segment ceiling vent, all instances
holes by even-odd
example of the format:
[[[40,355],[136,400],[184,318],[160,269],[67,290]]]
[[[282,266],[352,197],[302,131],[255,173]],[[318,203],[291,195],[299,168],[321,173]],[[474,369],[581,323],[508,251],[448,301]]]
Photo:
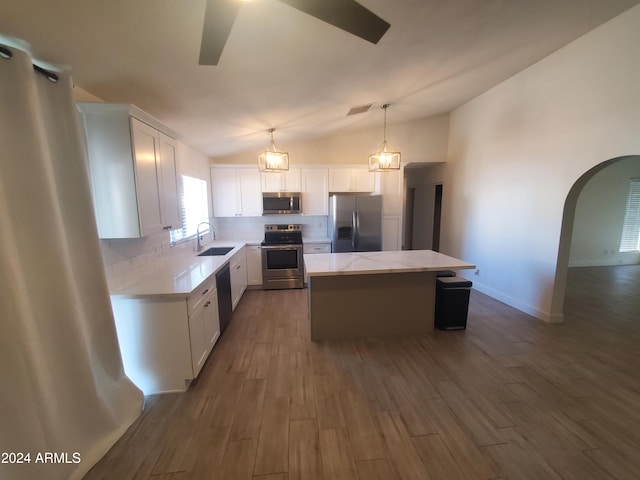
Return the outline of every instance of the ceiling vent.
[[[349,116],[364,113],[368,111],[371,108],[372,104],[368,104],[368,105],[353,107],[348,111],[347,116]]]

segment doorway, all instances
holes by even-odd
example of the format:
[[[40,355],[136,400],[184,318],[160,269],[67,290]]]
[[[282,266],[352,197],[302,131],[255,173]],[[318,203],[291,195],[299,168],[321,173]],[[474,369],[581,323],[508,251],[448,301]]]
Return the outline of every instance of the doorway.
[[[441,218],[442,200],[443,184],[435,184],[435,196],[434,213],[433,222],[432,249],[434,251],[439,252],[440,246],[440,236]]]
[[[553,293],[551,309],[552,323],[559,323],[563,321],[563,312],[570,264],[575,267],[590,267],[595,268],[626,264],[628,261],[621,261],[618,252],[619,236],[616,241],[609,240],[602,244],[601,237],[607,238],[611,236],[611,224],[603,225],[596,214],[598,210],[609,219],[618,216],[621,224],[612,229],[615,235],[620,235],[622,217],[621,212],[617,215],[610,211],[610,201],[614,191],[620,190],[622,187],[611,188],[602,194],[602,201],[590,195],[591,201],[598,208],[593,208],[582,228],[578,228],[577,236],[588,237],[589,243],[584,244],[579,248],[582,252],[593,243],[596,247],[589,253],[590,261],[586,262],[575,252],[578,242],[572,242],[577,219],[576,216],[578,201],[582,194],[585,187],[596,175],[614,165],[632,162],[638,165],[640,161],[640,156],[631,156],[619,157],[603,162],[587,171],[575,182],[565,200]],[[589,225],[589,230],[585,232],[584,225]]]
[[[407,189],[406,206],[406,216],[405,229],[406,249],[411,250],[430,250],[439,251],[440,245],[441,217],[443,186],[440,182],[439,184],[421,185],[412,186]]]

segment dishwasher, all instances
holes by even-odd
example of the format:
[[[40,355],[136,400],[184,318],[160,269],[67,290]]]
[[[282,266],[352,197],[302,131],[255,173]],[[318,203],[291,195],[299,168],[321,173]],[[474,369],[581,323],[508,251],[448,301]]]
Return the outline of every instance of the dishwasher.
[[[227,262],[216,274],[216,284],[218,300],[219,319],[220,327],[220,335],[224,332],[231,320],[232,314],[232,300],[231,287],[230,266]]]

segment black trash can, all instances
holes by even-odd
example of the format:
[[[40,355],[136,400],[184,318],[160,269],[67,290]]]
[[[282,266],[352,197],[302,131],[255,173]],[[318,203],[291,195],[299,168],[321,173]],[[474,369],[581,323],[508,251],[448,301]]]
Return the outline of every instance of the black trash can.
[[[450,270],[440,270],[442,271],[437,271],[436,274],[437,277],[455,277],[456,275],[454,271]]]
[[[453,277],[440,277],[436,279],[435,320],[435,324],[438,329],[445,330],[466,329],[470,291],[473,282],[460,277],[455,276]]]

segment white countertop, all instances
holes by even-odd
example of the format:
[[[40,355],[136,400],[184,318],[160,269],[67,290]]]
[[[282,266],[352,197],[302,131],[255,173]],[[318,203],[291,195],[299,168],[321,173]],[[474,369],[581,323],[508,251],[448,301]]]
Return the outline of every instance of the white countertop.
[[[249,243],[247,242],[217,240],[204,245],[202,252],[211,247],[234,247],[232,251],[223,256],[199,256],[190,249],[178,254],[172,255],[162,259],[152,271],[145,270],[143,274],[130,276],[125,284],[111,289],[109,294],[135,297],[148,296],[180,297],[185,299],[203,282],[216,273],[225,263],[229,262],[232,256]]]
[[[305,254],[304,258],[307,276],[325,276],[393,273],[467,269],[473,269],[476,265],[430,250],[405,250],[399,251],[355,252],[345,253]]]

